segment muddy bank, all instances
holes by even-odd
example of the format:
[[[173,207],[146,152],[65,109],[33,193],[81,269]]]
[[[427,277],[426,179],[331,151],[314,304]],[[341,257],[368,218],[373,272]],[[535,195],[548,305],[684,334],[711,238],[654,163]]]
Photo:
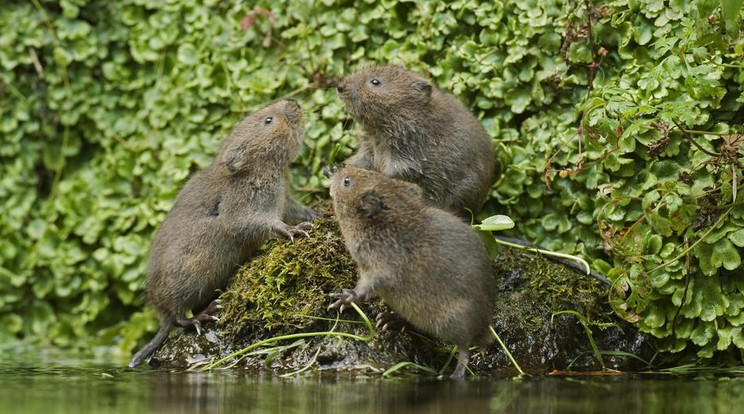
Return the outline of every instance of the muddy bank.
[[[152,360],[152,365],[179,369],[204,366],[260,341],[283,335],[329,331],[368,336],[370,331],[353,309],[345,311],[337,323],[337,312],[325,310],[331,301],[327,294],[355,286],[356,270],[343,244],[336,223],[328,219],[318,219],[309,239],[297,239],[292,243],[278,240],[270,242],[260,254],[240,270],[222,296],[225,306],[220,323],[211,326],[199,337],[192,331],[176,331]],[[503,247],[493,267],[497,284],[493,326],[523,370],[529,373],[544,373],[555,369],[594,370],[601,368],[592,354],[590,339],[576,314],[554,314],[561,311],[577,312],[589,321],[594,341],[600,350],[629,352],[648,360],[653,352],[646,336],[638,332],[630,325],[614,317],[606,301],[606,287],[596,280],[535,255]],[[291,338],[257,348],[239,358],[232,358],[225,364],[233,367],[287,373],[306,367],[310,370],[339,371],[376,375],[406,360],[441,371],[450,358],[452,346],[407,329],[403,333],[374,330],[374,339],[367,341],[323,335],[306,338]],[[497,342],[487,347],[471,351],[471,369],[478,376],[494,376],[515,371]],[[644,365],[635,359],[619,356],[605,356],[605,367],[632,371]],[[360,308],[372,321],[379,311],[389,310],[378,300],[372,300]],[[450,362],[447,373],[455,366]]]

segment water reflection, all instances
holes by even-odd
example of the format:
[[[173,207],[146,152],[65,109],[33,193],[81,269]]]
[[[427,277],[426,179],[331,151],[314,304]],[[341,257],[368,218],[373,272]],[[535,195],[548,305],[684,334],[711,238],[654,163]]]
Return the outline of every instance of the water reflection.
[[[0,364],[0,401],[4,412],[13,413],[221,413],[453,413],[509,412],[524,413],[637,413],[644,412],[735,413],[744,402],[744,378],[697,378],[626,376],[588,379],[535,377],[530,378],[455,382],[414,378],[385,380],[374,377],[341,378],[331,375],[286,379],[229,372],[201,373],[173,373],[149,370],[125,370],[104,361],[93,363],[88,360],[6,361]]]

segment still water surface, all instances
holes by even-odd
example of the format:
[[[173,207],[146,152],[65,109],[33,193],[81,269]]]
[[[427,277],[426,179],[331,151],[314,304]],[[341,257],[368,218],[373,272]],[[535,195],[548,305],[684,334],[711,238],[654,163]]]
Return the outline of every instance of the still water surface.
[[[301,377],[289,379],[232,372],[195,373],[189,372],[168,372],[145,369],[134,371],[120,368],[126,361],[103,357],[74,357],[40,353],[32,355],[0,355],[0,413],[345,413],[534,413],[744,413],[744,377],[693,377],[629,375],[597,378],[554,378],[546,376],[492,380],[442,381],[420,378],[381,379],[377,377],[339,378],[334,375]]]

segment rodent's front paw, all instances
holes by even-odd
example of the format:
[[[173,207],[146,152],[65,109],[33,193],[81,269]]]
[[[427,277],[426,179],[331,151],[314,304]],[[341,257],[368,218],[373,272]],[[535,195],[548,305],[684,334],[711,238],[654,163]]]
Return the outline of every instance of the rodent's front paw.
[[[294,242],[294,237],[297,236],[310,237],[306,230],[312,229],[312,224],[305,222],[299,224],[296,226],[290,226],[284,223],[274,228],[274,231],[281,236],[290,240]]]
[[[302,230],[310,230],[313,226],[313,224],[309,222],[303,222],[298,224],[294,227],[298,228]]]
[[[332,293],[328,296],[338,300],[327,307],[329,310],[333,309],[337,309],[342,312],[353,303],[359,303],[359,297],[356,292],[352,289],[343,289],[341,293]]]

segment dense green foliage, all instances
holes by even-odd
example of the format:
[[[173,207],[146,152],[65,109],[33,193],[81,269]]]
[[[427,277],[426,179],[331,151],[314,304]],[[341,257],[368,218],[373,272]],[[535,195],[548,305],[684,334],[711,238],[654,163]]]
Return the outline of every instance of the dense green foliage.
[[[164,1],[30,0],[0,7],[0,126],[0,199],[4,207],[0,220],[0,338],[29,338],[63,345],[97,334],[104,343],[123,333],[128,347],[152,324],[152,314],[138,312],[143,304],[142,283],[149,240],[189,173],[208,164],[228,130],[245,112],[284,96],[299,99],[306,113],[307,145],[296,164],[293,186],[306,195],[326,196],[322,165],[352,154],[357,133],[331,87],[334,78],[369,62],[394,62],[431,75],[440,86],[455,93],[477,113],[497,145],[500,175],[485,213],[507,213],[518,223],[515,231],[550,248],[594,258],[594,266],[617,283],[610,299],[617,312],[660,338],[665,349],[694,349],[707,358],[716,350],[744,348],[744,275],[740,265],[744,244],[744,204],[740,193],[742,146],[742,61],[744,42],[738,30],[742,2],[711,0],[685,1],[638,0],[601,3],[588,1],[300,1],[274,2]]]

